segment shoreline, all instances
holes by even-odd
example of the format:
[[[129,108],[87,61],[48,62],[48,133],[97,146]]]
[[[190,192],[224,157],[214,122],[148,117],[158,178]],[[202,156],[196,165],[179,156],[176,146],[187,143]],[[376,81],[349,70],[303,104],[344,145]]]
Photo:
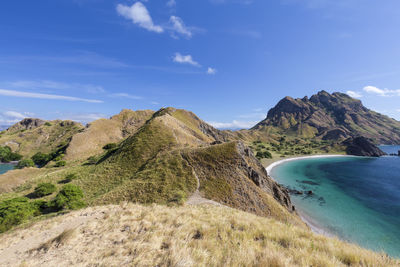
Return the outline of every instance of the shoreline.
[[[273,162],[266,167],[265,168],[268,174],[273,180],[277,182],[275,178],[271,176],[271,172],[273,168],[286,162],[287,162],[306,159],[321,158],[326,158],[347,157],[356,157],[358,156],[344,155],[337,154],[339,155],[318,155],[304,156],[289,158],[284,159]],[[326,230],[311,218],[299,209],[296,208],[296,212],[297,214],[304,223],[310,228],[312,232],[323,235],[327,237],[336,237],[341,238]]]
[[[324,158],[343,157],[357,157],[359,156],[345,155],[338,154],[336,155],[332,155],[329,154],[325,155],[318,155],[304,156],[288,158],[282,159],[271,163],[266,167],[265,168],[269,176],[270,175],[271,177],[270,173],[274,167],[275,167],[286,162],[300,160],[305,159],[320,158]]]

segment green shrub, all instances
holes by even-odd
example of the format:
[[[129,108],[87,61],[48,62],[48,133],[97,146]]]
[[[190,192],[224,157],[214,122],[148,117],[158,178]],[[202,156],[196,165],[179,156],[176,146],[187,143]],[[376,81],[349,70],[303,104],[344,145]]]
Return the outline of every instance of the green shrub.
[[[57,161],[55,165],[55,167],[61,167],[66,166],[66,161],[62,160],[58,161]]]
[[[38,198],[46,196],[51,194],[56,191],[56,186],[50,183],[40,183],[35,189],[33,193],[33,196]]]
[[[8,230],[15,225],[17,225],[32,217],[37,216],[41,214],[40,209],[44,202],[42,201],[36,201],[30,202],[28,198],[24,197],[20,197],[11,199],[0,202],[0,233],[4,232]]]
[[[16,153],[13,153],[10,147],[6,146],[0,146],[0,162],[4,162],[17,161],[21,159],[22,157],[22,156]]]
[[[45,124],[43,125],[47,126],[51,126],[51,123],[49,122],[45,122]]]
[[[33,167],[35,166],[35,162],[34,164],[33,160],[29,159],[25,159],[20,161],[19,161],[17,165],[14,167],[17,169],[22,169],[26,167]]]
[[[114,149],[117,148],[117,144],[115,143],[108,143],[110,144],[106,144],[103,148],[103,149],[108,150]]]
[[[77,209],[81,208],[85,206],[85,204],[82,200],[83,196],[83,192],[78,185],[69,184],[64,186],[63,187],[57,195],[55,199],[53,201],[53,205],[57,210],[68,209]]]
[[[256,156],[258,159],[265,158],[272,158],[272,154],[268,151],[263,151],[265,152],[258,151],[260,152],[257,152]]]
[[[98,160],[98,158],[94,156],[92,156],[87,159],[87,163],[85,164],[89,165],[93,165],[97,164]]]
[[[77,178],[76,174],[70,173],[72,174],[68,174],[63,181],[63,183],[68,183],[76,179]]]
[[[44,166],[49,162],[53,159],[52,158],[50,154],[46,154],[44,153],[38,152],[31,158],[36,165],[40,168]]]

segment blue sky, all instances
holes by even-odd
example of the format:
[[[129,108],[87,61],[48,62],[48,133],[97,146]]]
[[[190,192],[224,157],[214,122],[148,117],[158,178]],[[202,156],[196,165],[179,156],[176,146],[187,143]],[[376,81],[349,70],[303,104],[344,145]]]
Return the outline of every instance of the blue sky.
[[[400,2],[396,0],[375,1],[369,0],[150,0],[143,1],[79,0],[2,0],[0,7],[0,125],[13,123],[27,116],[48,119],[71,119],[84,122],[116,114],[123,108],[156,110],[162,107],[171,106],[190,110],[217,127],[249,127],[264,118],[268,110],[284,96],[302,97],[313,94],[320,90],[347,92],[362,100],[366,106],[400,120]]]

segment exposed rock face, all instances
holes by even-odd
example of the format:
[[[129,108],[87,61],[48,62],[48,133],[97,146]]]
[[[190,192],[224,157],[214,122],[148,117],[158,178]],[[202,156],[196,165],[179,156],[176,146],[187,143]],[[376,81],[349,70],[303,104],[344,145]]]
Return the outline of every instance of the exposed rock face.
[[[256,158],[251,150],[241,142],[237,142],[237,149],[239,154],[242,158],[242,162],[241,166],[247,171],[247,176],[259,187],[270,194],[273,195],[276,200],[290,211],[294,209],[289,196],[289,192],[287,189],[276,182],[269,176],[266,170]]]
[[[357,137],[355,138],[350,138],[344,141],[343,144],[347,146],[346,152],[350,155],[361,156],[366,156],[377,157],[382,156],[387,154],[385,153],[372,143],[371,141],[364,137]]]
[[[262,131],[273,128],[277,133],[293,136],[312,138],[319,138],[326,140],[342,141],[350,137],[364,136],[370,139],[375,143],[395,144],[400,143],[400,122],[388,117],[365,108],[360,101],[342,93],[336,93],[330,94],[324,91],[322,91],[310,98],[294,99],[290,97],[286,97],[280,101],[277,105],[268,112],[267,118],[255,126],[252,131]]]
[[[45,122],[44,120],[33,118],[26,118],[10,127],[8,130],[10,132],[18,131],[23,130],[31,130],[36,128],[44,124]]]

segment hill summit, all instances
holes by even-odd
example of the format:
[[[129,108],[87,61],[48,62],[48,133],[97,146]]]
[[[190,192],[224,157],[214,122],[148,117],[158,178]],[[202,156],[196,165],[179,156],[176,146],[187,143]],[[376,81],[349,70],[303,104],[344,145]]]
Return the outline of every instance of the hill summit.
[[[252,130],[273,132],[290,136],[328,140],[342,141],[346,139],[361,136],[371,139],[375,144],[395,144],[400,142],[400,122],[386,116],[373,111],[365,107],[360,100],[352,98],[345,94],[336,92],[332,94],[325,91],[321,91],[310,97],[298,98],[286,97],[279,101],[277,105],[268,112],[267,118],[256,125]]]

